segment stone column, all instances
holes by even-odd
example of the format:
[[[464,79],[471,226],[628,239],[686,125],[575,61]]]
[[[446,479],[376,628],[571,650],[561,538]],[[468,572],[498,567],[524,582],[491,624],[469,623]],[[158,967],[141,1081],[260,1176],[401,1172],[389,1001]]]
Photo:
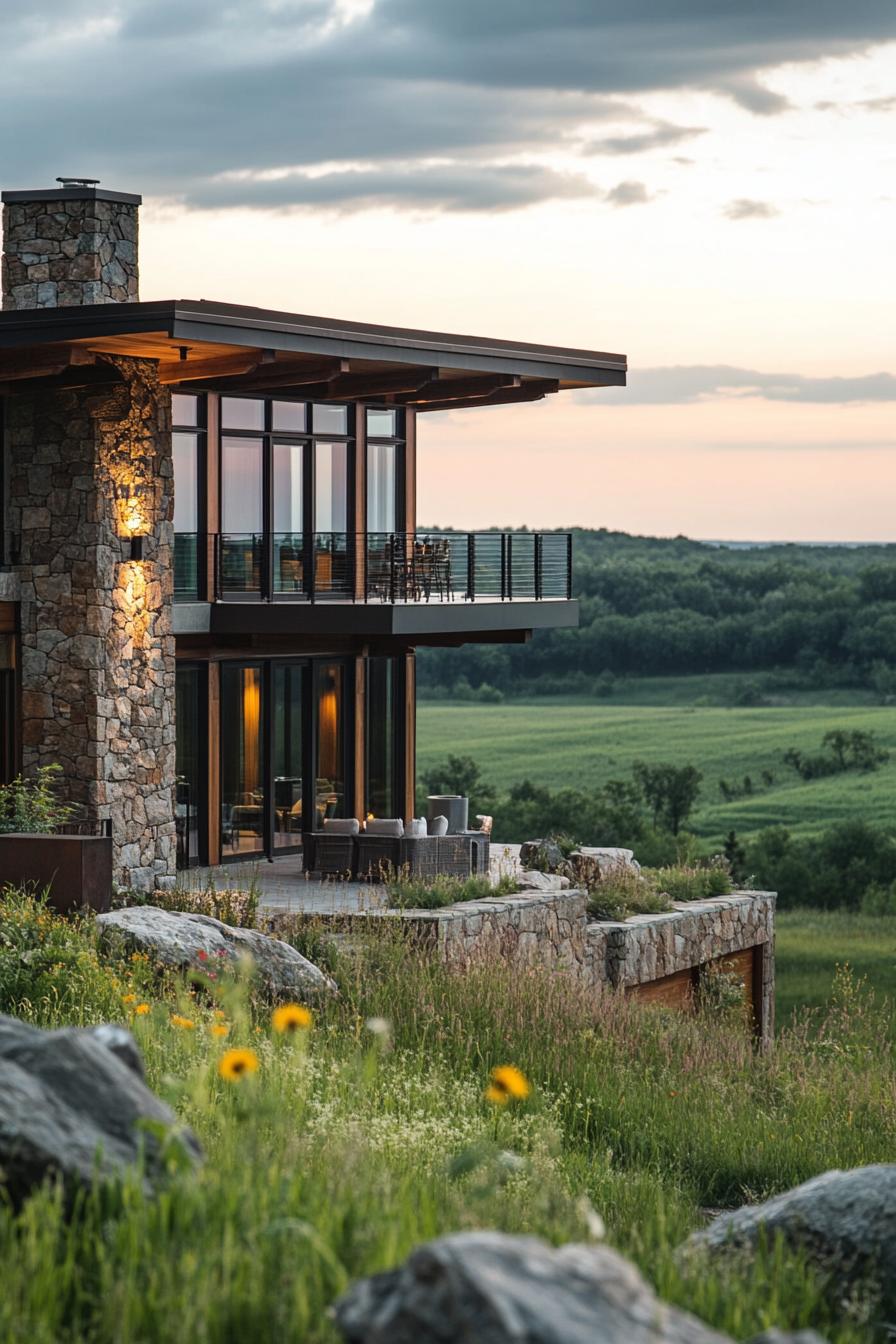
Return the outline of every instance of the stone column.
[[[66,796],[84,805],[91,821],[112,820],[116,882],[143,890],[172,883],[175,872],[175,664],[171,617],[173,578],[173,481],[169,394],[159,384],[154,362],[108,355],[109,383],[88,388],[27,393],[9,398],[7,415],[10,463],[9,527],[18,540],[17,568],[21,581],[21,656],[23,763],[27,774],[42,763],[62,764]],[[130,559],[128,535],[143,534],[144,559]]]

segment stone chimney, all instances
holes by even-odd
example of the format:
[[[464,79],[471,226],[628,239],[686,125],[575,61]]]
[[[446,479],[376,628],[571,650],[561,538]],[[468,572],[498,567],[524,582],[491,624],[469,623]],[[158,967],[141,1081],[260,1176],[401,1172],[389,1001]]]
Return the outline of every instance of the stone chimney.
[[[100,189],[98,182],[80,179],[57,179],[62,185],[55,189],[3,192],[2,309],[23,310],[138,301],[138,212],[141,196]]]

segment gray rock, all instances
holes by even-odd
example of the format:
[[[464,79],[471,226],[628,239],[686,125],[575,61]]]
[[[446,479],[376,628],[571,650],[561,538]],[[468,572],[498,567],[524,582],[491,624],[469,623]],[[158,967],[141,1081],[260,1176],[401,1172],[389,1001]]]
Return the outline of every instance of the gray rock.
[[[832,1170],[762,1204],[720,1215],[686,1242],[685,1251],[715,1254],[755,1248],[761,1235],[772,1241],[779,1233],[789,1245],[801,1248],[830,1278],[831,1287],[838,1299],[855,1288],[861,1290],[869,1284],[880,1289],[880,1304],[887,1316],[896,1313],[896,1163],[863,1167],[845,1171]]]
[[[557,870],[564,862],[563,852],[555,842],[549,839],[525,841],[520,847],[519,860],[522,868],[527,869],[537,866],[539,870],[549,872]]]
[[[78,1186],[116,1178],[142,1156],[148,1187],[163,1175],[160,1132],[174,1133],[194,1164],[201,1159],[201,1149],[190,1129],[178,1129],[175,1114],[144,1084],[141,1054],[129,1032],[120,1026],[44,1031],[9,1017],[0,1016],[0,1168],[3,1185],[16,1205],[47,1177],[60,1179],[69,1196]]]
[[[689,1314],[659,1301],[631,1263],[607,1247],[575,1244],[555,1249],[535,1238],[510,1236],[492,1231],[447,1236],[416,1249],[402,1267],[356,1283],[336,1303],[332,1312],[347,1344],[444,1344],[454,1340],[480,1344],[731,1344],[728,1340]]]
[[[641,873],[640,864],[634,859],[633,850],[617,847],[588,847],[582,846],[571,857],[581,856],[596,861],[602,874],[610,873],[620,870],[625,870],[635,873]]]
[[[570,882],[568,877],[555,873],[545,873],[534,869],[521,871],[514,879],[519,891],[555,891],[569,888]]]
[[[251,957],[255,977],[264,990],[274,998],[312,998],[337,991],[335,983],[289,944],[256,930],[233,927],[211,917],[197,914],[169,911],[150,906],[134,906],[99,916],[96,921],[102,945],[111,951],[144,951],[163,965],[179,969],[197,968],[212,970],[222,965],[234,969],[243,958]]]
[[[789,1332],[771,1329],[763,1332],[747,1341],[746,1344],[828,1344],[825,1340],[813,1330],[805,1329],[794,1332]]]

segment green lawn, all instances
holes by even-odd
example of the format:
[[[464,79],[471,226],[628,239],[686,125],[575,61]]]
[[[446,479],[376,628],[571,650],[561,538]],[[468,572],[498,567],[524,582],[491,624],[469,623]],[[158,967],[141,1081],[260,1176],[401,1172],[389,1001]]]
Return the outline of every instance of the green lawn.
[[[593,788],[613,778],[628,778],[633,760],[693,763],[704,773],[702,794],[691,824],[701,836],[718,843],[731,828],[745,835],[771,825],[784,824],[800,835],[814,835],[838,820],[860,817],[880,825],[892,825],[896,795],[896,715],[891,708],[866,705],[811,705],[796,703],[754,708],[725,708],[684,703],[661,705],[539,698],[495,705],[424,701],[418,707],[418,760],[421,773],[453,753],[474,756],[486,780],[501,788],[525,778],[553,787]],[[784,750],[793,745],[806,752],[819,751],[822,736],[832,727],[873,732],[881,744],[893,751],[893,759],[874,774],[847,774],[805,783],[781,761]],[[718,788],[719,779],[738,780],[751,774],[757,793],[725,803]],[[647,699],[659,693],[651,683],[641,682],[640,693]],[[776,778],[770,788],[762,786],[761,771],[770,770]],[[669,694],[685,694],[677,679]],[[694,680],[719,686],[720,677]]]
[[[776,924],[777,1013],[779,1026],[785,1026],[795,1010],[804,1007],[821,1008],[830,1000],[837,965],[848,965],[857,978],[864,978],[875,994],[887,998],[896,1006],[896,917],[876,917],[837,911],[796,910],[778,913]]]

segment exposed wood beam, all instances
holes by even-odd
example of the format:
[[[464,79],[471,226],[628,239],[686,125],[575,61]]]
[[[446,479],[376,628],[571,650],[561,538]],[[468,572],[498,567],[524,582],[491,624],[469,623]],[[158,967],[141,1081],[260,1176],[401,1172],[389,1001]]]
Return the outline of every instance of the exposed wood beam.
[[[349,371],[350,363],[346,359],[327,359],[314,361],[277,361],[258,368],[244,376],[234,376],[226,381],[222,378],[215,377],[208,380],[208,388],[227,394],[236,394],[240,392],[261,392],[288,387],[328,386],[330,380]]]
[[[423,413],[433,411],[480,407],[530,402],[542,399],[545,395],[557,392],[560,384],[557,380],[533,380],[523,384],[519,387],[500,390],[484,397],[426,402],[417,405],[418,412]]]
[[[203,359],[160,361],[158,368],[160,381],[164,384],[175,384],[187,381],[203,380],[251,373],[257,369],[261,361],[261,353],[254,352],[249,354],[237,354]]]
[[[66,368],[54,375],[27,378],[14,381],[0,381],[0,395],[17,395],[32,394],[39,391],[50,393],[92,387],[100,387],[119,384],[124,381],[120,372],[114,365],[106,362]]]
[[[520,387],[521,379],[517,376],[505,374],[485,375],[446,379],[442,378],[434,379],[420,387],[410,394],[396,399],[402,402],[411,402],[420,406],[427,402],[442,402],[487,396],[502,389]]]
[[[95,353],[81,346],[73,345],[52,344],[0,354],[0,378],[3,382],[36,377],[50,377],[74,366],[91,366],[97,361]]]
[[[408,366],[395,371],[364,374],[349,374],[333,379],[329,386],[329,396],[336,398],[356,398],[375,397],[414,392],[437,378],[437,369]]]

